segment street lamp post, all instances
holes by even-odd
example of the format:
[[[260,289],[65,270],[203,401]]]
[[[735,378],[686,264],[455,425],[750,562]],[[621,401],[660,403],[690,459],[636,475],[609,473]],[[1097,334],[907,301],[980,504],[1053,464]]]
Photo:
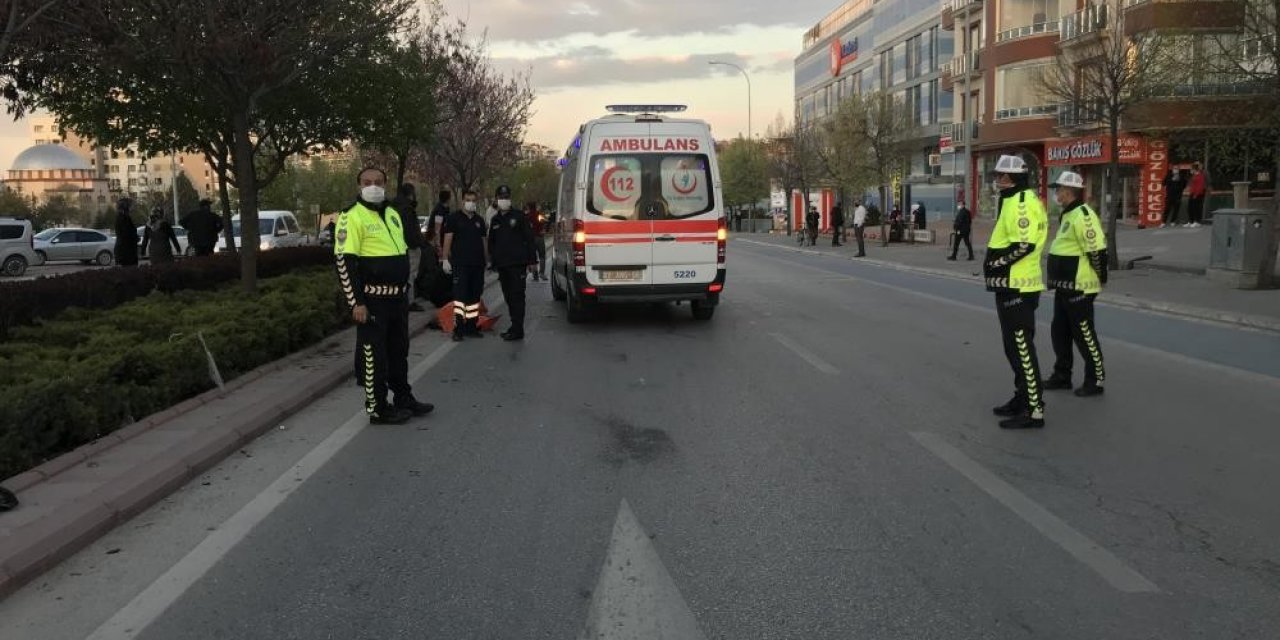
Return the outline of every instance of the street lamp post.
[[[748,140],[753,139],[751,121],[752,121],[751,96],[751,84],[749,74],[743,68],[736,64],[722,61],[710,61],[709,65],[719,65],[731,67],[739,71],[743,75],[746,80],[748,89],[747,96],[747,108],[748,114],[747,133]]]

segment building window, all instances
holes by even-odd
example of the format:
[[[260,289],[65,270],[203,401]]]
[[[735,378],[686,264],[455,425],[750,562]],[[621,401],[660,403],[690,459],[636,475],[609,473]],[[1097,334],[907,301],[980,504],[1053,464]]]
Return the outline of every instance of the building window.
[[[112,149],[110,152],[110,157],[113,159],[118,159],[120,156],[118,150]]]
[[[1010,65],[997,69],[996,80],[996,120],[1018,117],[1039,116],[1053,113],[1052,99],[1043,95],[1038,79],[1050,62],[1041,60],[1015,65]]]
[[[162,184],[162,179],[160,178],[155,178],[153,183],[157,186],[161,186]]]
[[[886,51],[879,54],[879,66],[878,64],[880,79],[879,86],[881,90],[887,89],[890,85],[889,81],[892,75],[892,59],[891,52]]]
[[[999,24],[1000,40],[1049,31],[1056,31],[1060,16],[1076,11],[1076,0],[1001,0],[999,7]],[[1008,31],[1017,29],[1021,31],[1010,35]]]
[[[34,125],[33,129],[35,133],[43,133],[44,129],[44,125]]]
[[[907,79],[907,42],[900,42],[892,48],[892,58],[893,72],[891,76],[891,84],[895,86],[905,82]]]
[[[125,155],[127,159],[132,159],[136,157],[136,154],[134,150],[130,149],[126,150]]]

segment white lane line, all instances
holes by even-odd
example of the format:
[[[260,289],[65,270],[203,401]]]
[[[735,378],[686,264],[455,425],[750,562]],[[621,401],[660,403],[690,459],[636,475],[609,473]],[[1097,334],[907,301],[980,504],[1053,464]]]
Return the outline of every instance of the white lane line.
[[[88,636],[87,640],[132,640],[137,637],[259,524],[369,425],[366,413],[362,410],[354,415],[280,477],[242,508],[113,616]],[[437,348],[409,372],[410,381],[417,381],[447,356],[455,347],[455,343],[447,342]]]
[[[785,335],[777,333],[773,333],[772,335],[777,341],[820,371],[830,375],[839,375],[839,370]]]
[[[922,446],[934,454],[1082,563],[1089,567],[1116,589],[1125,593],[1159,593],[1160,589],[1152,582],[1126,565],[1122,560],[1081,533],[981,465],[945,441],[937,434],[925,432],[912,432],[911,436]]]

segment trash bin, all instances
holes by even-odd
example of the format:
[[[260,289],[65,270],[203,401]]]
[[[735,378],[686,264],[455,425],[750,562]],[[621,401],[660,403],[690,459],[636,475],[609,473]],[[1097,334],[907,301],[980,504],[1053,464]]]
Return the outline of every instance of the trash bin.
[[[1247,209],[1221,209],[1213,212],[1210,260],[1206,274],[1212,279],[1240,289],[1256,288],[1261,267],[1267,248],[1267,235],[1270,216],[1262,211]]]

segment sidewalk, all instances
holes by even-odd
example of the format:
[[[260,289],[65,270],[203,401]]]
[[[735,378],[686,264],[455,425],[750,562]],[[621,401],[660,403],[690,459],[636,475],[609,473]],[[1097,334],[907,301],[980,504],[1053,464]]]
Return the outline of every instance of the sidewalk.
[[[1121,229],[1120,241],[1122,261],[1141,255],[1161,254],[1164,268],[1140,268],[1112,273],[1106,290],[1098,302],[1280,332],[1280,290],[1253,291],[1232,289],[1191,272],[1191,259],[1183,259],[1178,251],[1204,240],[1202,273],[1208,259],[1208,228],[1196,229]],[[883,248],[878,240],[866,242],[867,258],[853,259],[857,246],[832,247],[830,235],[819,237],[817,246],[803,249],[885,266],[981,283],[982,258],[991,227],[991,221],[975,221],[974,235],[975,261],[969,262],[962,246],[958,261],[948,261],[947,239],[950,226],[938,228],[940,238],[938,244],[913,244],[895,243]],[[772,244],[790,249],[799,249],[795,235],[762,234],[733,234],[734,239]],[[1126,249],[1126,242],[1131,242],[1134,248]]]
[[[267,431],[276,427],[283,419],[350,379],[353,373],[352,352],[354,327],[324,339],[318,344],[229,381],[223,390],[215,389],[120,430],[26,472],[3,481],[4,486],[19,495],[20,507],[0,516],[0,599],[120,524],[139,513]],[[425,328],[433,313],[411,314],[412,349],[447,343],[443,333]],[[486,293],[497,279],[486,277]]]

